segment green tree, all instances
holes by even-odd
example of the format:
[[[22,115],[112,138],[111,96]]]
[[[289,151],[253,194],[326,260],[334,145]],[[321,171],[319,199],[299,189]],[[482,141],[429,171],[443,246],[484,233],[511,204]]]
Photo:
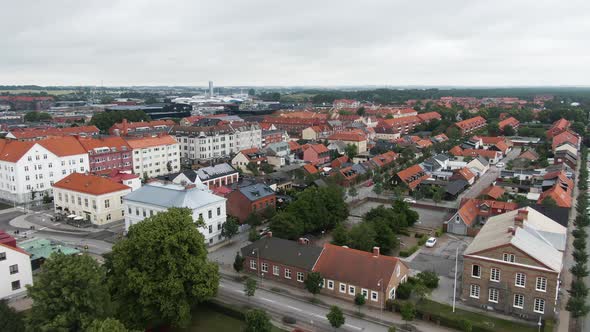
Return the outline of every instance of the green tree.
[[[112,253],[107,256],[106,263],[110,288],[114,298],[123,310],[119,310],[119,318],[129,327],[141,329],[146,328],[155,328],[168,325],[183,327],[190,322],[192,309],[197,304],[210,299],[216,295],[219,283],[219,275],[217,265],[207,260],[207,251],[204,238],[193,222],[191,209],[183,208],[171,208],[148,218],[130,227],[127,237],[114,245]]]
[[[355,249],[366,251],[370,252],[375,245],[376,233],[371,224],[365,223],[360,223],[353,226],[349,233],[350,239],[350,246]]]
[[[248,233],[248,239],[250,242],[254,242],[260,239],[260,236],[257,231],[255,227],[251,227]]]
[[[434,191],[432,198],[435,203],[435,205],[441,202],[444,196],[444,188],[440,187],[437,187]]]
[[[45,262],[42,271],[38,274],[34,286],[28,286],[28,291],[33,303],[28,323],[30,329],[36,331],[55,330],[77,331],[84,330],[93,320],[107,318],[112,314],[113,308],[106,281],[105,269],[91,257],[87,255],[77,255],[67,256],[61,253],[55,253]]]
[[[239,250],[236,254],[233,265],[234,270],[239,273],[243,270],[243,266],[244,260],[245,260],[243,256],[242,257],[240,253]]]
[[[391,228],[385,220],[379,220],[371,224],[375,234],[375,246],[380,247],[381,252],[387,254],[389,253],[398,246],[398,242],[395,234]]]
[[[461,319],[459,323],[461,330],[462,331],[467,332],[471,332],[473,329],[473,325],[470,320],[465,319]],[[509,126],[508,126],[508,128],[513,128]]]
[[[254,212],[253,212],[249,214],[244,222],[249,225],[253,227],[258,226],[262,224],[262,219],[258,213]]]
[[[274,236],[285,239],[295,240],[301,236],[304,232],[303,223],[296,217],[292,214],[288,212],[280,212],[274,216],[271,220],[270,224],[270,228]]]
[[[352,144],[347,144],[347,145],[345,148],[345,153],[351,161],[352,160],[353,160],[356,156],[358,153],[358,149],[356,145]]]
[[[438,287],[439,281],[439,277],[435,272],[431,271],[423,271],[417,274],[416,277],[422,284],[431,289],[434,289]]]
[[[112,111],[110,112],[101,112],[95,113],[89,123],[90,125],[94,125],[98,128],[105,133],[116,123],[121,123],[125,118],[130,122],[150,121],[150,117],[142,111]]]
[[[342,190],[338,187],[334,186],[321,187],[323,188],[312,187],[308,188],[297,195],[297,199],[288,206],[285,211],[296,217],[303,224],[303,234],[330,230],[348,217],[348,205],[344,202]]]
[[[248,311],[245,316],[245,321],[246,325],[245,332],[270,332],[273,328],[269,317],[266,312],[260,309],[254,309]]]
[[[506,136],[515,136],[516,134],[516,133],[515,129],[511,126],[508,125],[503,128],[503,134]]]
[[[332,306],[331,305],[330,310],[326,316],[332,327],[336,329],[342,326],[345,322],[345,318],[343,313],[341,309],[337,306]]]
[[[381,195],[383,191],[383,184],[380,182],[378,182],[374,184],[373,190],[377,195]]]
[[[315,297],[316,294],[320,293],[321,290],[323,286],[323,278],[319,272],[312,272],[308,273],[306,278],[304,281],[305,288]]]
[[[406,323],[406,325],[409,325],[409,322],[413,321],[416,315],[416,312],[414,304],[410,302],[406,302],[401,305],[400,312],[402,318]]]
[[[127,328],[119,321],[112,318],[108,318],[103,320],[94,320],[90,325],[85,331],[88,332],[128,332]]]
[[[356,114],[360,116],[364,116],[366,112],[365,107],[359,107],[356,112]]]
[[[569,311],[572,316],[572,317],[577,318],[586,316],[590,311],[590,307],[586,303],[586,299],[585,297],[577,296],[571,296],[568,300],[567,304],[566,305],[566,310]]]
[[[358,192],[356,188],[353,186],[351,186],[348,191],[348,195],[352,198],[354,199],[354,197],[358,196]]]
[[[222,226],[222,230],[221,235],[229,240],[231,240],[232,237],[238,233],[239,227],[238,221],[237,221],[235,217],[228,217],[226,221]]]
[[[355,296],[354,301],[355,305],[358,307],[358,311],[360,314],[360,310],[362,306],[366,303],[366,297],[362,293],[358,293]]]
[[[340,224],[336,226],[332,232],[332,243],[336,245],[342,246],[345,245],[349,245],[350,241],[349,233],[345,227],[341,224]]]
[[[256,289],[257,285],[257,281],[255,279],[248,277],[245,282],[244,287],[244,294],[248,297],[248,301],[253,295],[254,297]]]
[[[25,331],[25,322],[22,314],[17,312],[9,306],[5,300],[0,300],[0,331],[23,332]]]

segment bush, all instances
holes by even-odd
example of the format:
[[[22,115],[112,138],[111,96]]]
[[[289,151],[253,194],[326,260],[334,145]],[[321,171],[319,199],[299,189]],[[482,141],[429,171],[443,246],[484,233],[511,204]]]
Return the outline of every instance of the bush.
[[[405,300],[410,298],[413,287],[413,286],[410,282],[406,282],[399,285],[396,291],[396,297],[399,299]]]
[[[442,235],[443,231],[443,229],[442,228],[438,228],[435,232],[435,237],[440,237]]]
[[[435,272],[431,271],[423,271],[418,274],[417,277],[422,284],[423,284],[430,289],[434,289],[438,287],[439,281],[439,277]]]
[[[294,317],[288,316],[284,316],[282,319],[282,321],[283,323],[291,325],[296,324],[296,319]]]
[[[459,324],[461,328],[461,331],[467,332],[471,332],[473,329],[473,325],[470,321],[463,319],[459,321]]]
[[[415,245],[405,250],[401,250],[399,254],[400,257],[408,257],[410,256],[419,249],[419,246],[417,245]]]
[[[418,245],[421,246],[425,244],[428,239],[428,236],[426,235],[422,235],[422,236],[418,241]]]

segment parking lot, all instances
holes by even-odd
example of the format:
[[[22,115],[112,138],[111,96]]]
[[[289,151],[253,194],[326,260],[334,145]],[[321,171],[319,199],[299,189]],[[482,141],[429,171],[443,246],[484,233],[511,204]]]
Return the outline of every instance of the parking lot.
[[[436,244],[433,248],[429,248],[423,247],[420,251],[409,263],[411,268],[418,271],[433,271],[442,276],[454,277],[455,258],[458,251],[459,259],[458,265],[462,266],[462,254],[473,238],[456,236],[447,234],[443,234],[443,236],[439,237]]]
[[[441,227],[443,222],[448,218],[448,214],[446,211],[442,211],[430,209],[419,207],[412,207],[412,210],[418,212],[419,216],[418,222],[416,226],[426,227],[434,229]],[[360,222],[362,216],[372,209],[381,205],[387,205],[381,203],[368,201],[361,204],[350,209],[350,215],[347,221],[350,225]]]

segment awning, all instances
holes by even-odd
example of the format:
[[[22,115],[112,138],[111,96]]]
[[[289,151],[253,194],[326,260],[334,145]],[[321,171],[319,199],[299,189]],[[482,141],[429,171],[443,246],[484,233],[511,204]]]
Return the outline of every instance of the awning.
[[[73,218],[78,217],[74,214],[70,215],[68,215],[67,218]]]
[[[76,220],[83,220],[84,218],[80,216],[77,216],[73,219]]]

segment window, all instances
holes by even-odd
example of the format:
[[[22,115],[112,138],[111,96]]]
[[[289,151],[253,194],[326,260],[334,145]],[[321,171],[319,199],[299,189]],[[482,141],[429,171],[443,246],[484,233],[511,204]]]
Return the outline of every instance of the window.
[[[285,269],[285,273],[284,275],[286,279],[290,279],[292,278],[291,275],[291,270],[289,269]]]
[[[264,272],[268,272],[268,263],[262,263],[261,266],[261,271]]]
[[[273,265],[273,275],[279,276],[279,266]]]
[[[376,302],[377,300],[378,302],[378,293],[374,291],[371,291],[371,300]]]
[[[2,261],[6,260],[6,253],[4,252],[0,252],[0,261]]]
[[[297,272],[297,281],[299,282],[303,282],[304,280],[304,274],[301,272]]]
[[[220,216],[221,214],[221,208],[219,207],[217,207],[217,216]]]
[[[472,277],[479,278],[481,277],[481,267],[478,265],[472,265]]]
[[[20,283],[20,282],[18,279],[17,281],[14,281],[11,283],[12,287],[12,291],[17,290],[21,288]]]
[[[489,295],[488,300],[489,302],[498,303],[499,293],[498,289],[494,288],[489,288]]]
[[[492,281],[499,282],[500,280],[500,270],[497,268],[491,268],[490,275],[490,280]]]
[[[213,230],[212,228],[212,225],[210,225],[208,226],[209,234],[211,234]]]
[[[471,286],[470,284],[470,297],[475,298],[479,298],[480,296],[480,287],[481,286],[472,284]]]
[[[545,300],[539,298],[535,298],[534,301],[534,312],[544,314]]]
[[[513,306],[517,308],[523,309],[524,307],[524,295],[520,294],[514,294],[514,299]]]
[[[14,274],[18,273],[18,265],[16,264],[14,265],[9,266],[9,270],[11,275]]]
[[[334,288],[334,281],[330,280],[328,280],[327,283],[327,288],[331,290],[335,289]]]
[[[516,273],[515,280],[515,286],[520,287],[525,287],[526,281],[526,275],[522,273]]]
[[[536,280],[536,289],[537,291],[546,292],[547,280],[545,277],[537,277]]]
[[[250,269],[255,270],[257,269],[257,264],[255,260],[250,260]]]
[[[353,286],[349,285],[349,294],[351,295],[355,295],[356,293],[356,291],[355,286]]]
[[[346,284],[340,283],[340,292],[342,293],[346,293]]]
[[[365,298],[366,299],[368,299],[369,295],[368,291],[367,289],[363,289],[362,288],[361,293]]]
[[[107,198],[107,200],[105,200],[105,208],[109,208],[110,206],[110,202]]]
[[[209,210],[208,213],[208,218],[212,218],[212,210]]]
[[[506,253],[503,253],[503,259],[504,261],[514,263],[515,261],[515,255]]]

